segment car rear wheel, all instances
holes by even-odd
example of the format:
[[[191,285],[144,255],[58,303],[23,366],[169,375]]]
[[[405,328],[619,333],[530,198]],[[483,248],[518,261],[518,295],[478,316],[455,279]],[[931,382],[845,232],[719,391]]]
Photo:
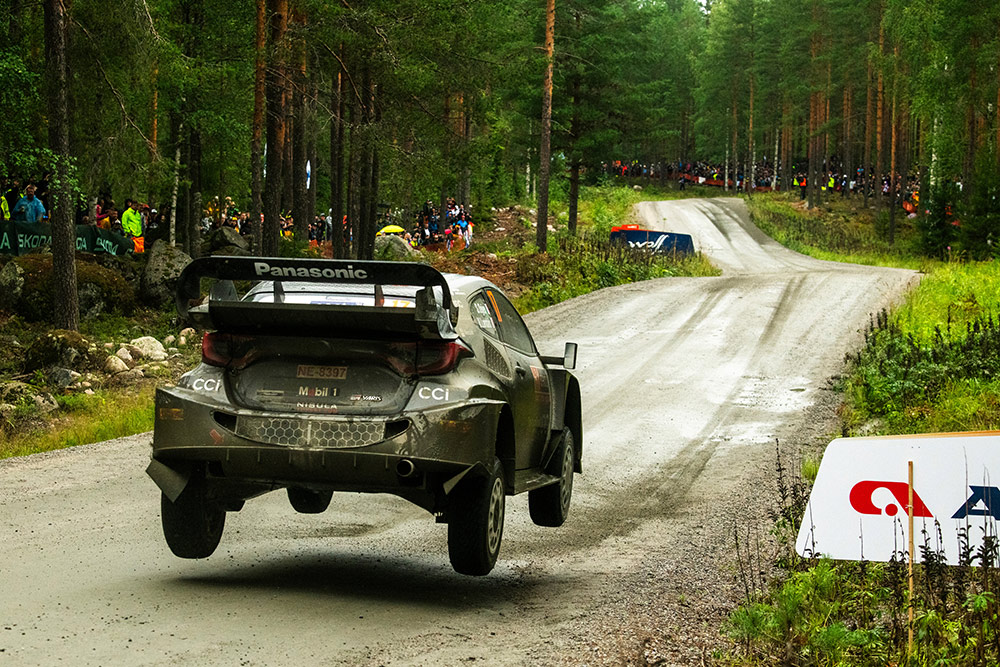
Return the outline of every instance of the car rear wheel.
[[[529,492],[529,513],[534,523],[541,526],[554,527],[561,526],[565,521],[569,512],[572,494],[575,451],[573,433],[568,427],[562,433],[561,441],[550,464],[549,473],[560,477],[558,482]]]
[[[171,551],[178,557],[195,559],[208,557],[214,552],[220,542],[224,527],[226,511],[223,507],[207,499],[203,480],[193,476],[188,485],[176,500],[172,502],[166,496],[161,494],[161,518],[164,536]]]
[[[499,460],[495,458],[491,475],[464,480],[452,493],[449,503],[448,544],[450,561],[456,571],[462,574],[477,576],[487,575],[493,568],[499,553],[503,532],[505,508],[505,499],[503,469]]]
[[[316,514],[324,512],[329,506],[332,498],[333,491],[316,491],[299,487],[288,487],[287,492],[288,498],[291,505],[297,512],[305,514]]]

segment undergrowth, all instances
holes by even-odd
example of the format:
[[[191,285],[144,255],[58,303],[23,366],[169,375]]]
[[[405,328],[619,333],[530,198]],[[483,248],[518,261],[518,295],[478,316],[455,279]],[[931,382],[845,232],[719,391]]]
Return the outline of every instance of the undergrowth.
[[[923,270],[934,262],[920,255],[918,234],[911,220],[901,216],[897,219],[896,242],[890,246],[886,238],[888,215],[884,212],[879,215],[861,205],[861,200],[856,198],[849,199],[833,198],[822,207],[808,212],[793,195],[775,193],[755,196],[746,199],[749,212],[754,223],[766,234],[792,250],[823,260]]]
[[[778,461],[778,506],[772,529],[774,551],[762,560],[777,571],[769,580],[744,576],[744,603],[731,613],[723,629],[736,648],[716,655],[719,663],[745,665],[1000,665],[1000,555],[996,531],[983,528],[983,537],[973,549],[968,530],[960,532],[958,545],[942,545],[940,532],[933,526],[920,532],[914,570],[914,652],[909,656],[907,643],[909,600],[906,552],[897,552],[889,563],[820,560],[796,556],[794,542],[804,510],[804,492],[816,466],[803,464],[803,476],[791,482]],[[928,262],[906,248],[905,236],[899,247],[880,246],[874,222],[855,222],[850,225],[869,225],[867,231],[830,221],[831,211],[820,215],[798,211],[788,202],[764,202],[755,197],[755,222],[786,245],[817,257],[926,268],[928,274],[902,305],[891,313],[884,311],[872,317],[861,350],[848,356],[845,381],[844,434],[878,435],[1000,428],[1000,298],[1000,264],[993,262]],[[744,541],[736,544],[741,572],[765,571],[760,558],[754,563]],[[959,566],[946,565],[943,549],[957,549]]]
[[[921,284],[893,314],[883,312],[874,317],[865,334],[865,345],[860,351],[848,357],[849,371],[845,385],[847,406],[845,418],[847,432],[914,433],[1000,429],[1000,319],[1000,296],[994,287],[1000,280],[1000,262],[944,264],[923,280]]]
[[[701,276],[718,275],[718,271],[700,254],[688,256],[656,254],[609,242],[606,236],[600,237],[594,232],[580,237],[560,235],[550,243],[550,251],[544,259],[534,255],[522,255],[518,258],[517,271],[519,280],[529,285],[529,290],[516,299],[518,310],[523,313],[531,312],[592,291],[612,286],[659,278],[677,276]]]

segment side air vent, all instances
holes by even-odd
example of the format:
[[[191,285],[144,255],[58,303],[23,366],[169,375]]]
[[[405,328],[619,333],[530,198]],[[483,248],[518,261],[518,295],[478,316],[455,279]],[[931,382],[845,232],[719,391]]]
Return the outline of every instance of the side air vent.
[[[510,370],[508,365],[500,351],[487,340],[485,343],[485,357],[487,367],[496,374],[506,378],[510,378]]]

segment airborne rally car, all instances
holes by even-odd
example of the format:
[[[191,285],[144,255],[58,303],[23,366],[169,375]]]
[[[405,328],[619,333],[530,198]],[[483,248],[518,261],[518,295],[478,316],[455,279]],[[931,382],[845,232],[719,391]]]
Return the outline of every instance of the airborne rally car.
[[[335,491],[391,493],[418,504],[447,525],[451,565],[460,573],[483,576],[492,570],[500,550],[506,495],[528,492],[531,519],[540,526],[560,526],[568,514],[574,472],[581,472],[582,428],[579,385],[573,374],[577,345],[567,342],[564,357],[540,356],[525,324],[513,306],[493,284],[481,278],[442,274],[424,264],[265,258],[208,257],[193,261],[178,279],[177,304],[182,317],[205,330],[201,364],[181,378],[177,386],[157,389],[152,459],[147,472],[160,488],[162,525],[167,544],[176,556],[199,559],[211,555],[220,541],[227,511],[239,511],[247,499],[283,488],[293,508],[301,513],[323,513]],[[202,299],[202,281],[211,283],[207,299]],[[256,281],[242,297],[236,290]]]

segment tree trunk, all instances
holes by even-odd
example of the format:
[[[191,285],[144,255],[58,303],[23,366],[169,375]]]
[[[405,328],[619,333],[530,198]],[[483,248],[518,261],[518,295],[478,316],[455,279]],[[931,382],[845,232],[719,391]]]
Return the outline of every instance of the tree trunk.
[[[876,210],[881,211],[883,200],[882,194],[883,162],[884,92],[884,83],[881,62],[880,60],[877,73],[876,98],[876,118],[875,163],[874,186],[876,202]],[[884,55],[884,29],[880,24],[879,35],[879,59]]]
[[[267,0],[270,13],[270,64],[266,73],[267,119],[267,142],[266,161],[267,169],[263,205],[264,215],[261,253],[266,256],[276,256],[278,252],[278,242],[280,230],[281,197],[285,149],[284,94],[284,55],[288,5],[287,0]]]
[[[251,192],[250,217],[255,253],[261,253],[263,231],[261,222],[263,181],[262,164],[263,155],[262,144],[266,98],[265,92],[266,50],[267,25],[266,18],[266,0],[256,0],[255,65],[254,92],[254,105],[252,121],[250,166],[251,170]]]
[[[178,194],[181,166],[181,157],[184,129],[184,125],[183,120],[180,120],[177,126],[177,131],[175,135],[176,146],[174,160],[175,164],[174,171],[174,179],[171,198],[170,217],[168,227],[168,242],[171,247],[176,245],[177,216],[178,208]]]
[[[300,35],[295,41],[295,61],[294,76],[290,82],[292,89],[293,138],[291,147],[292,173],[291,207],[294,223],[294,236],[296,243],[308,243],[309,220],[308,216],[306,163],[308,159],[308,145],[309,125],[306,108],[307,73],[307,52],[304,40]],[[293,10],[292,20],[296,29],[292,31],[301,35],[306,23],[306,19],[302,12]]]
[[[552,98],[554,46],[555,0],[547,0],[545,40],[546,67],[543,83],[542,116],[541,138],[539,156],[537,223],[536,243],[541,254],[547,252],[547,232],[550,169]]]
[[[200,226],[202,210],[202,143],[200,133],[192,130],[189,137],[187,162],[188,168],[188,184],[186,201],[189,205],[188,212],[184,219],[184,230],[185,250],[193,259],[200,255]],[[220,199],[219,206],[224,206],[224,201]]]
[[[57,328],[75,331],[79,329],[79,308],[75,259],[76,241],[73,198],[70,184],[72,177],[70,161],[67,44],[68,29],[67,18],[68,0],[44,0],[44,19],[47,105],[49,116],[49,147],[55,157],[53,187],[50,203],[50,217],[53,257],[53,322]]]
[[[348,251],[348,255],[355,258],[359,257],[357,250],[360,236],[360,224],[361,202],[360,196],[362,161],[362,147],[360,139],[361,109],[361,104],[356,95],[352,99],[350,107],[350,149],[348,161],[348,195],[347,232],[348,238],[351,242]]]
[[[874,98],[872,84],[872,65],[870,59],[867,65],[866,100],[865,139],[862,153],[863,167],[863,189],[865,206],[867,206],[869,197],[871,193],[872,171],[872,130],[874,122]]]
[[[331,82],[331,109],[336,113],[330,130],[331,196],[332,241],[333,257],[338,258],[346,258],[343,221],[344,215],[343,197],[344,143],[344,121],[345,105],[343,97],[343,70],[338,62],[336,78]],[[343,46],[340,50],[341,60],[343,56]]]

